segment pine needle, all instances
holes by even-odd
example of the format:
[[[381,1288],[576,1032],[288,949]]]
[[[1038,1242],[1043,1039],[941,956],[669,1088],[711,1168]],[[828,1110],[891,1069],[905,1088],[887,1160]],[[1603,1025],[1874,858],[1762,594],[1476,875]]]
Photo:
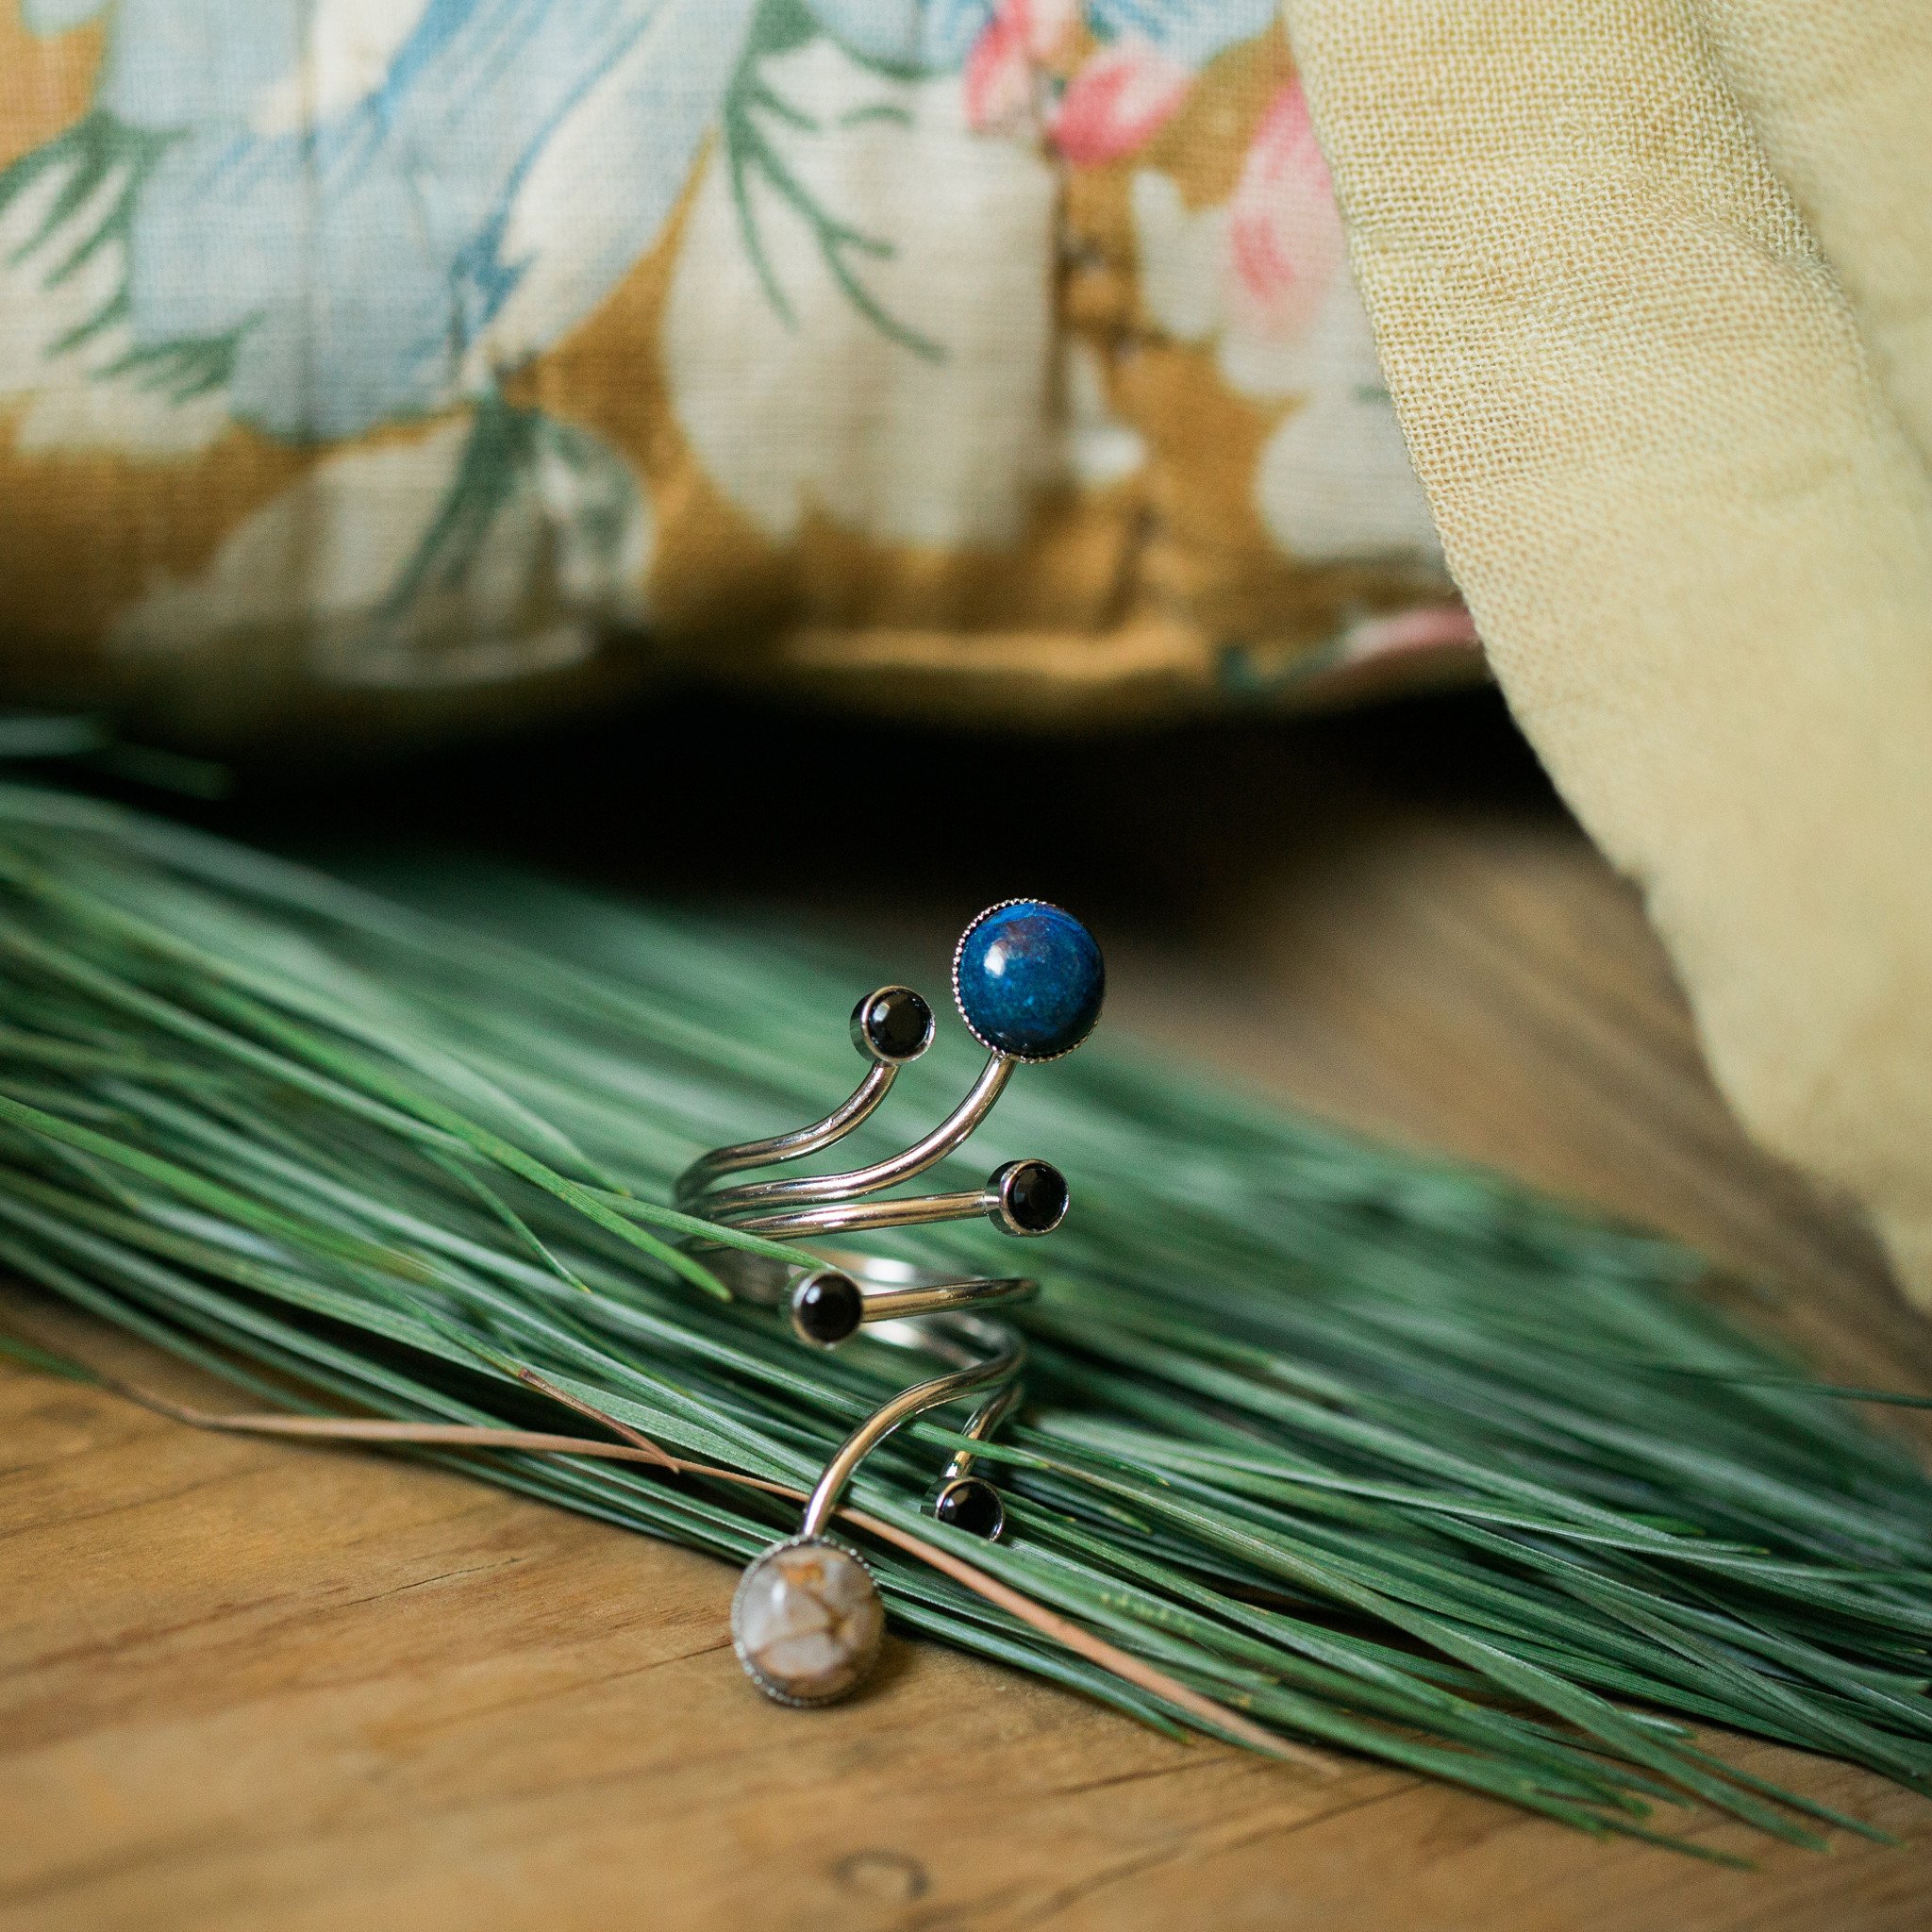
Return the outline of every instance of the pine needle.
[[[1575,1825],[1705,1850],[1656,1823],[1658,1804],[1704,1806],[1799,1845],[1855,1823],[1705,1753],[1686,1724],[1714,1722],[1924,1786],[1932,1775],[1932,1481],[1830,1389],[1699,1299],[1697,1257],[1479,1174],[1371,1147],[1100,1041],[1014,1088],[957,1168],[963,1185],[1018,1154],[1049,1155],[1074,1180],[1075,1212],[1043,1250],[1027,1408],[985,1450],[1009,1498],[1010,1541],[990,1546],[930,1520],[919,1504],[959,1438],[957,1413],[911,1424],[864,1465],[847,1513],[898,1623],[1108,1701],[1144,1722],[1209,1733],[1312,1766],[1343,1750],[1452,1781]],[[198,1425],[388,1444],[613,1523],[741,1561],[795,1524],[795,1501],[850,1425],[905,1374],[897,1356],[868,1344],[811,1358],[676,1245],[693,1224],[666,1206],[674,1174],[708,1145],[797,1125],[852,1083],[840,1016],[894,962],[838,959],[788,936],[624,906],[519,874],[391,861],[383,892],[53,789],[7,786],[0,809],[0,1265],[244,1390],[262,1413],[173,1412]],[[908,1073],[864,1149],[881,1155],[940,1115],[971,1077],[971,1047],[958,1037]],[[891,1252],[1000,1273],[1010,1264],[991,1228],[956,1226],[891,1238]],[[90,1374],[26,1341],[3,1352],[42,1373]]]

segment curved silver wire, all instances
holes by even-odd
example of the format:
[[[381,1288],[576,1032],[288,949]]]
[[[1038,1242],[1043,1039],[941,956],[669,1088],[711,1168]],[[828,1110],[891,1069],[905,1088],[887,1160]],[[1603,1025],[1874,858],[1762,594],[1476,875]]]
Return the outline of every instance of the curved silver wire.
[[[750,1217],[772,1204],[851,1202],[921,1175],[955,1151],[988,1116],[1010,1078],[1017,1062],[994,1053],[959,1107],[924,1138],[894,1157],[845,1174],[741,1185],[709,1192],[701,1208],[707,1218],[753,1230],[758,1226]],[[704,1185],[699,1170],[714,1174],[791,1160],[830,1145],[868,1117],[889,1091],[897,1066],[874,1064],[849,1100],[821,1122],[798,1134],[713,1152],[690,1168],[678,1182],[678,1206],[691,1205]],[[963,1196],[933,1197],[954,1204],[948,1212],[919,1217],[931,1220],[963,1218],[981,1208],[957,1206]],[[875,1223],[880,1226],[910,1224],[908,1217]],[[875,1093],[860,1107],[861,1099],[881,1074]]]
[[[955,1276],[881,1257],[824,1249],[819,1268],[791,1268],[695,1236],[688,1242],[747,1300],[790,1305],[794,1333],[818,1346],[835,1346],[856,1334],[922,1351],[947,1365],[947,1373],[910,1386],[886,1402],[855,1429],[826,1465],[808,1502],[801,1535],[817,1536],[866,1455],[909,1418],[985,1391],[963,1428],[969,1437],[982,1441],[1019,1401],[1025,1347],[1018,1332],[985,1310],[1033,1297],[1038,1284],[1029,1277]],[[1019,1224],[1002,1181],[1013,1169],[1046,1164],[1009,1161],[981,1188],[884,1200],[873,1198],[932,1169],[958,1148],[986,1119],[1011,1078],[1017,1060],[994,1052],[957,1108],[926,1134],[891,1158],[835,1174],[725,1184],[729,1175],[802,1159],[835,1144],[874,1114],[891,1089],[900,1065],[923,1052],[931,1033],[897,1059],[889,1059],[861,1031],[861,1018],[877,1001],[905,989],[880,989],[855,1008],[854,1039],[873,1062],[850,1097],[819,1121],[794,1131],[713,1150],[691,1164],[675,1184],[676,1206],[721,1226],[796,1241],[986,1216],[1013,1235],[1048,1231]],[[963,1479],[993,1492],[971,1473],[972,1455],[965,1451],[950,1463],[933,1500],[935,1513],[950,1521],[946,1498]],[[848,1319],[815,1333],[808,1291],[815,1288]],[[977,1512],[996,1537],[1005,1522],[997,1497]]]
[[[743,1231],[781,1238],[809,1239],[822,1236],[880,1230],[971,1218],[996,1209],[997,1195],[985,1189],[882,1202],[850,1201],[803,1207],[785,1212],[724,1214],[708,1217]]]
[[[918,1335],[894,1336],[897,1322],[874,1331],[874,1339],[895,1341],[960,1364],[948,1374],[912,1386],[884,1404],[852,1432],[825,1466],[808,1501],[799,1534],[808,1537],[822,1533],[862,1458],[902,1423],[990,1385],[997,1385],[994,1395],[976,1409],[966,1429],[981,1439],[1019,1397],[1018,1376],[1025,1359],[1024,1341],[1007,1324],[962,1313],[921,1318]]]
[[[866,1120],[887,1096],[899,1070],[895,1063],[875,1061],[850,1098],[821,1120],[793,1132],[715,1150],[694,1161],[679,1177],[675,1187],[678,1206],[686,1206],[724,1174],[808,1156],[831,1144]]]

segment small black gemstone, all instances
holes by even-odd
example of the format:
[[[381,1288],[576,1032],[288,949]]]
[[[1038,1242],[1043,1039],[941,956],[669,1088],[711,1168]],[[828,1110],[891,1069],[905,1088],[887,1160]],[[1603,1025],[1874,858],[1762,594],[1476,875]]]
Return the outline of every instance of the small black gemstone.
[[[916,992],[905,988],[891,988],[874,994],[862,1004],[857,1025],[874,1053],[888,1061],[899,1061],[917,1057],[930,1038],[934,1020],[928,1004]]]
[[[1005,1189],[1005,1201],[1009,1217],[1020,1229],[1028,1233],[1045,1233],[1055,1228],[1067,1211],[1070,1197],[1067,1183],[1058,1169],[1044,1161],[1033,1160],[1021,1163],[1009,1174]]]
[[[848,1276],[834,1271],[822,1271],[807,1277],[793,1291],[791,1307],[792,1325],[807,1339],[823,1346],[832,1346],[849,1338],[861,1324],[863,1303],[858,1288]]]
[[[1004,1524],[1004,1512],[1000,1498],[992,1486],[976,1477],[969,1476],[955,1479],[942,1490],[932,1507],[937,1521],[990,1541],[996,1538]]]

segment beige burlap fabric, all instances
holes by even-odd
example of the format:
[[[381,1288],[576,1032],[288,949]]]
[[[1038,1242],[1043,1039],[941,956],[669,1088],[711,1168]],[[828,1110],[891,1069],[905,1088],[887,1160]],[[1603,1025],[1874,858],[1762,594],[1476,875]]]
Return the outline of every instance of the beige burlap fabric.
[[[1689,991],[1717,1079],[1761,1141],[1868,1205],[1910,1291],[1932,1303],[1932,5],[1909,0],[1288,0],[1290,29],[1400,416],[1457,575],[1518,714],[1565,793],[1607,852],[1640,881]]]

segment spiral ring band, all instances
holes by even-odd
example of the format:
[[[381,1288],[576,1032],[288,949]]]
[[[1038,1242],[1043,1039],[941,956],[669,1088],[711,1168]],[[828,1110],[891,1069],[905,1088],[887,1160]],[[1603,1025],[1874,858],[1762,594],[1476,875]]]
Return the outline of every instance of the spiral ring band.
[[[889,1095],[901,1067],[923,1055],[936,1033],[932,1008],[911,989],[888,985],[863,997],[852,1011],[851,1038],[870,1064],[853,1093],[820,1120],[792,1131],[715,1149],[694,1160],[676,1184],[677,1206],[724,1229],[800,1243],[984,1216],[1008,1236],[1038,1238],[1057,1228],[1070,1205],[1065,1179],[1042,1159],[1008,1160],[979,1188],[880,1199],[952,1156],[990,1114],[1021,1063],[1057,1058],[1078,1044],[1097,1019],[1105,980],[1099,950],[1080,923],[1044,901],[1002,901],[970,924],[954,956],[954,992],[963,1019],[990,1056],[967,1094],[944,1120],[896,1155],[838,1174],[782,1179],[733,1178],[825,1152],[871,1118]],[[841,1442],[812,1487],[798,1534],[769,1549],[746,1570],[733,1605],[734,1645],[752,1678],[779,1702],[811,1706],[846,1694],[868,1670],[884,1614],[861,1559],[824,1534],[860,1462],[896,1427],[924,1412],[978,1395],[962,1431],[969,1443],[985,1442],[1021,1399],[1025,1341],[996,1311],[1032,1298],[1039,1287],[1030,1276],[959,1276],[848,1249],[820,1249],[814,1265],[794,1265],[699,1235],[687,1242],[744,1300],[785,1307],[793,1334],[810,1346],[833,1349],[858,1333],[937,1358],[944,1373],[912,1384],[879,1405]],[[992,1540],[1004,1533],[1007,1508],[997,1490],[974,1472],[975,1450],[964,1446],[950,1459],[927,1506],[938,1520]]]

